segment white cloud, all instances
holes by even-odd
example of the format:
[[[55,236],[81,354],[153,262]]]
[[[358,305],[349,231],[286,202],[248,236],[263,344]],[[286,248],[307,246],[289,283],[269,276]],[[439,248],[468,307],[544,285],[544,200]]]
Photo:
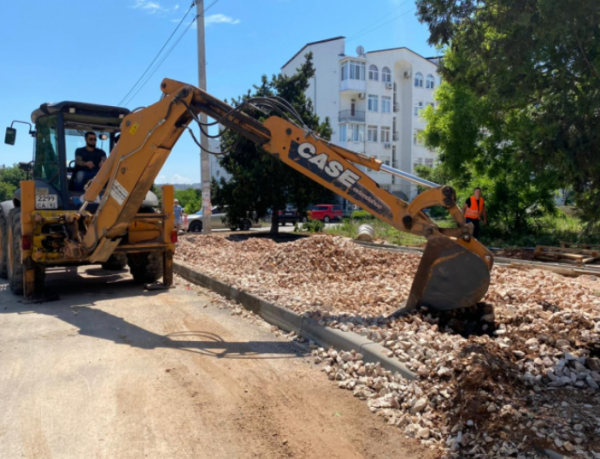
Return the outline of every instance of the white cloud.
[[[241,21],[225,15],[223,14],[214,14],[205,17],[205,22],[206,26],[213,24],[233,24],[231,25],[239,24]]]
[[[179,4],[177,4],[171,8],[165,7],[157,1],[151,0],[133,0],[133,4],[132,8],[141,10],[150,14],[161,13],[172,13],[176,12],[179,8]]]
[[[167,178],[166,175],[160,175],[156,178],[155,182],[158,183],[162,184],[166,182]]]
[[[186,177],[183,177],[177,174],[174,174],[171,178],[170,183],[175,184],[191,184],[192,182],[192,180]]]
[[[155,13],[158,11],[162,11],[163,9],[158,2],[153,1],[149,0],[134,0],[134,3],[133,8],[143,10],[150,13]]]

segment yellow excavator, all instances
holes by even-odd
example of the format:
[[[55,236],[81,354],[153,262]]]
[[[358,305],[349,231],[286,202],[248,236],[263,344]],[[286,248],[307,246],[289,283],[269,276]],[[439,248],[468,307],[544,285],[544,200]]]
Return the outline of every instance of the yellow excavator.
[[[12,200],[0,203],[0,277],[8,278],[12,293],[24,295],[26,301],[44,300],[44,275],[47,267],[100,264],[107,269],[122,269],[127,263],[135,281],[154,284],[162,277],[162,285],[169,288],[173,281],[173,255],[178,235],[174,228],[173,187],[163,186],[162,206],[150,190],[173,147],[187,128],[195,139],[189,125],[196,121],[205,134],[209,125],[200,121],[199,114],[204,113],[225,129],[230,129],[256,143],[286,164],[401,231],[424,236],[427,242],[404,312],[423,305],[441,311],[471,306],[480,301],[488,290],[493,262],[492,254],[472,236],[473,228],[465,220],[456,203],[456,194],[451,186],[441,186],[386,165],[374,158],[353,152],[319,138],[305,126],[291,105],[281,98],[252,98],[232,107],[198,88],[166,78],[161,83],[162,97],[157,103],[131,112],[123,108],[72,102],[45,104],[33,112],[29,133],[35,137],[34,161],[21,165],[31,176],[31,180],[22,181]],[[94,178],[80,192],[75,185],[75,148],[81,145],[86,131],[94,131],[111,153]],[[389,173],[428,188],[408,204],[380,187],[360,167]],[[455,228],[440,228],[422,210],[439,205],[447,209],[457,224]],[[273,114],[262,123],[247,114],[248,110],[267,110]],[[11,126],[6,130],[5,142],[14,145],[17,131]]]

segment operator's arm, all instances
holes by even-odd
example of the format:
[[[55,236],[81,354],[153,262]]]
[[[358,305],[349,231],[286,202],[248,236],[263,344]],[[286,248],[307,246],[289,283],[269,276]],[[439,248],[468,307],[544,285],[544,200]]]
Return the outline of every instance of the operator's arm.
[[[77,151],[76,150],[76,154],[75,163],[76,165],[82,168],[86,168],[93,169],[95,164],[91,161],[84,161]]]

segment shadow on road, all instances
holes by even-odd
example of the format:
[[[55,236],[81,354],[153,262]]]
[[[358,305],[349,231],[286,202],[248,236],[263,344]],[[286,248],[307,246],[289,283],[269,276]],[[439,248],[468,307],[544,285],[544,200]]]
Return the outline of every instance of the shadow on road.
[[[217,358],[238,359],[274,359],[303,357],[307,352],[303,347],[282,341],[264,341],[230,342],[226,341],[216,334],[205,330],[177,332],[165,335],[155,333],[95,307],[98,300],[112,300],[141,299],[167,293],[163,291],[145,291],[129,277],[124,277],[108,270],[103,277],[99,277],[101,271],[96,267],[87,269],[94,277],[88,277],[72,272],[49,272],[47,276],[47,291],[61,295],[59,300],[45,303],[24,305],[21,298],[12,295],[5,280],[0,282],[0,314],[41,314],[55,317],[77,328],[80,335],[93,337],[111,341],[117,344],[146,349],[168,348],[197,353]],[[122,301],[123,314],[127,311],[128,301]],[[169,320],[166,313],[165,320]]]

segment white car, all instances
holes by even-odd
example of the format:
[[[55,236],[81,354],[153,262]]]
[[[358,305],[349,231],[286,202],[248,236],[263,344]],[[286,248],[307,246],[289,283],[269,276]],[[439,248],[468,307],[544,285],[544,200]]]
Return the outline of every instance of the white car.
[[[233,231],[238,229],[243,230],[248,230],[252,227],[252,223],[250,219],[243,219],[238,226],[230,226],[226,219],[226,211],[222,208],[215,206],[211,208],[211,225],[212,229],[219,229],[228,228]],[[202,232],[202,217],[203,213],[201,209],[197,212],[187,216],[187,226],[185,229],[189,232]]]

